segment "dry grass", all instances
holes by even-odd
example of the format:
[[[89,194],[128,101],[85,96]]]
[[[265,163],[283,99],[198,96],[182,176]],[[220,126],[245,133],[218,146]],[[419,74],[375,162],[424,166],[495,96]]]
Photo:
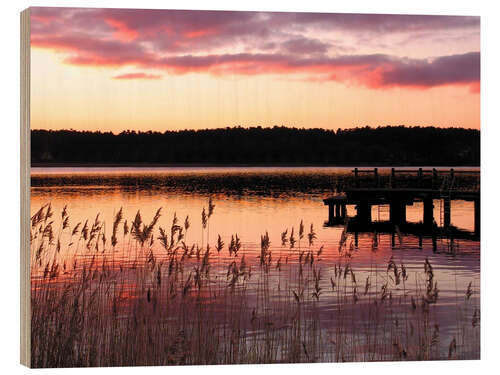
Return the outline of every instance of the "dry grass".
[[[296,228],[288,228],[281,235],[281,243],[272,248],[268,233],[262,234],[258,256],[246,250],[236,233],[226,245],[219,235],[210,236],[210,218],[216,207],[210,199],[207,209],[203,208],[201,245],[187,240],[190,226],[189,217],[181,224],[175,213],[169,229],[158,224],[163,211],[158,210],[150,223],[144,223],[139,211],[131,221],[124,220],[122,208],[117,211],[108,241],[105,224],[100,217],[70,226],[71,221],[66,207],[56,221],[50,204],[43,207],[31,218],[32,314],[32,367],[109,366],[360,361],[456,359],[479,359],[479,310],[470,298],[476,291],[471,283],[467,290],[457,291],[456,327],[452,332],[442,333],[435,312],[436,306],[440,303],[438,281],[427,259],[420,272],[410,275],[405,266],[392,259],[383,268],[377,267],[363,280],[359,280],[350,262],[353,249],[347,245],[347,235],[343,234],[338,248],[328,249],[317,245],[317,236],[311,224],[308,234],[302,221]],[[325,251],[338,251],[342,256],[334,264],[321,259]]]

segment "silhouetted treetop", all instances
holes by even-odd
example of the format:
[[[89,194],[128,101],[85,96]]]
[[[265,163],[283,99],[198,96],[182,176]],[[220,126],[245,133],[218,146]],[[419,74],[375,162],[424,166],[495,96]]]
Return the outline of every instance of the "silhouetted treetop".
[[[376,128],[368,127],[332,130],[320,129],[304,129],[284,127],[254,127],[248,128],[238,127],[197,130],[186,130],[158,132],[124,131],[120,133],[65,130],[31,130],[31,159],[33,165],[80,164],[208,164],[226,165],[243,164],[268,165],[422,165],[480,165],[480,130],[457,128],[387,126]]]

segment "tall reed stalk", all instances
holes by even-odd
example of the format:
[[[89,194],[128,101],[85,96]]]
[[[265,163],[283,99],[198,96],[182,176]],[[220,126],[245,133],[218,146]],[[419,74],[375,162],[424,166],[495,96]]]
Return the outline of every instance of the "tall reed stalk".
[[[306,234],[303,221],[299,222],[298,245],[294,227],[281,233],[281,243],[274,245],[268,232],[261,235],[258,255],[246,248],[236,233],[232,235],[225,254],[223,237],[218,233],[213,253],[210,247],[209,223],[216,206],[210,198],[207,211],[202,211],[202,245],[187,243],[188,216],[181,227],[175,213],[168,232],[161,223],[162,211],[158,209],[150,223],[144,223],[140,210],[129,224],[121,207],[114,216],[109,247],[105,223],[97,216],[69,229],[70,215],[66,207],[60,217],[59,230],[55,237],[52,205],[44,205],[31,217],[32,367],[161,365],[402,360],[479,359],[480,327],[480,311],[477,299],[478,287],[472,281],[466,290],[457,290],[454,318],[457,322],[451,333],[445,333],[441,328],[437,313],[441,307],[438,278],[430,261],[426,259],[419,270],[409,271],[403,261],[392,257],[383,268],[371,266],[365,280],[354,271],[351,261],[355,249],[345,228],[337,248],[320,243],[312,224]],[[374,238],[370,257],[376,257],[379,240]],[[282,248],[289,254],[282,260]],[[207,230],[205,247],[203,231]],[[307,237],[307,247],[301,243]]]

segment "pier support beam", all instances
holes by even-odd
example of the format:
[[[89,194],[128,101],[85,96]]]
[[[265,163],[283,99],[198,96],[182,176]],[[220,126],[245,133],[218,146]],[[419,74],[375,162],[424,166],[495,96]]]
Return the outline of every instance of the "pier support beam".
[[[328,202],[328,208],[329,212],[328,223],[330,225],[339,224],[344,222],[346,217],[346,207],[345,203],[338,203]]]
[[[357,208],[357,218],[359,223],[366,224],[370,224],[372,220],[371,213],[371,211],[372,205],[367,202],[362,201],[358,203]]]
[[[394,224],[402,224],[406,222],[406,207],[405,202],[400,201],[398,200],[399,201],[394,201],[390,202],[390,221]]]
[[[335,206],[337,205],[331,204],[329,206],[328,204],[329,215],[328,219],[328,223],[333,223],[335,219]]]
[[[444,215],[444,219],[443,226],[446,228],[450,226],[451,222],[451,202],[449,198],[445,198],[443,199]]]
[[[475,200],[474,201],[474,232],[476,235],[480,235],[480,200],[479,198]]]
[[[433,212],[434,206],[432,197],[428,197],[424,199],[423,204],[424,205],[423,220],[424,226],[429,227],[433,226],[434,219]]]

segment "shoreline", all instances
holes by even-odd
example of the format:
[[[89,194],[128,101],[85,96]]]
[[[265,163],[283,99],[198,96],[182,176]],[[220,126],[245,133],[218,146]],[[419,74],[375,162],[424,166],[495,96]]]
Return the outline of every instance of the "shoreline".
[[[287,168],[303,168],[307,167],[326,168],[344,168],[348,167],[367,168],[399,168],[403,167],[416,168],[480,168],[480,165],[466,164],[433,165],[433,164],[426,165],[414,164],[394,164],[386,163],[374,164],[364,163],[348,164],[344,163],[334,164],[319,164],[297,163],[233,163],[229,164],[207,163],[32,163],[30,168],[142,168],[233,168],[270,168],[274,167]]]

